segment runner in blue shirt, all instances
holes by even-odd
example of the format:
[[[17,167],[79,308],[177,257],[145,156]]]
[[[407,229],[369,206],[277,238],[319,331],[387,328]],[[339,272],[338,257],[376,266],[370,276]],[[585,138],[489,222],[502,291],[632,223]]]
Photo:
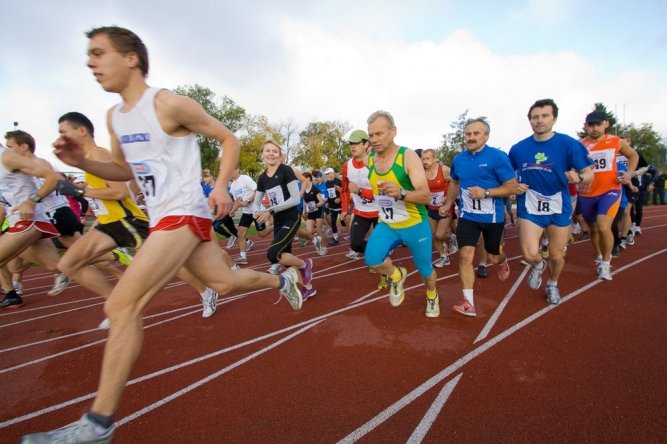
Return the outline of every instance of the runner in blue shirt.
[[[564,250],[570,231],[572,209],[567,183],[591,183],[593,179],[592,162],[585,147],[578,141],[564,134],[555,133],[552,128],[558,117],[558,107],[551,98],[536,101],[529,109],[528,117],[534,134],[511,147],[509,155],[513,168],[517,170],[518,182],[517,204],[518,216],[522,219],[520,225],[520,242],[524,258],[532,267],[527,281],[531,289],[539,289],[542,281],[542,273],[548,264],[539,253],[540,238],[545,230],[549,241],[549,264],[550,278],[547,284],[546,295],[549,304],[558,304],[560,300],[557,281],[564,265]]]
[[[439,210],[441,215],[447,215],[460,191],[459,203],[461,210],[456,235],[460,251],[459,270],[464,299],[455,305],[451,310],[466,316],[476,316],[473,298],[473,289],[475,275],[472,263],[476,246],[482,233],[489,261],[498,265],[498,277],[504,281],[509,277],[510,272],[506,257],[503,251],[503,242],[505,219],[505,207],[503,198],[516,193],[517,185],[514,172],[507,155],[503,151],[486,145],[490,132],[490,127],[484,118],[469,120],[465,129],[465,141],[467,149],[454,158],[450,173],[452,179],[445,203]]]

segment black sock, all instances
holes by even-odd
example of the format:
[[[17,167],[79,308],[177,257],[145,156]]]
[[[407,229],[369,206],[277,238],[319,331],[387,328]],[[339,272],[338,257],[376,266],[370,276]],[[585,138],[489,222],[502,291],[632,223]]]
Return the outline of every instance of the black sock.
[[[110,428],[113,423],[113,416],[106,416],[102,415],[92,412],[88,412],[87,416],[89,420],[98,425],[106,429]]]

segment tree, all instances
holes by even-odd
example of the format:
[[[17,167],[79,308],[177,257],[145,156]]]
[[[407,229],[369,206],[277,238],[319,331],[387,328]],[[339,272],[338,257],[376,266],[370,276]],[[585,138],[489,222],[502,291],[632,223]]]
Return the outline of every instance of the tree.
[[[465,142],[465,129],[469,120],[467,108],[463,113],[458,116],[457,119],[451,122],[450,127],[455,131],[443,134],[443,141],[438,153],[437,158],[440,162],[450,167],[455,156],[466,149]]]
[[[208,88],[196,84],[190,85],[180,86],[174,89],[174,93],[189,97],[201,104],[206,112],[223,123],[228,128],[233,132],[239,131],[243,126],[246,115],[245,109],[236,104],[233,100],[226,96],[219,101],[216,100],[216,95]],[[200,147],[202,168],[206,168],[215,171],[219,171],[220,145],[217,140],[205,137],[197,133],[197,141]]]
[[[641,153],[645,160],[650,164],[658,168],[663,167],[667,162],[667,146],[658,133],[654,129],[652,124],[648,123],[644,123],[640,126],[631,123],[631,124],[619,127],[619,134],[626,139],[631,146]]]
[[[343,136],[352,128],[348,122],[330,121],[323,122],[311,122],[306,127],[299,135],[300,139],[298,146],[294,150],[293,164],[308,169],[322,169],[326,167],[331,167],[336,171],[340,171],[348,156],[345,143]]]

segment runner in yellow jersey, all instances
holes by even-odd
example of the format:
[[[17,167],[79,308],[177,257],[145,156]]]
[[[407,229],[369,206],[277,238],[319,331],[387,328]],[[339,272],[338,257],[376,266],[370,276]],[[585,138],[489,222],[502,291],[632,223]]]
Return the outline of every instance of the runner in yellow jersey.
[[[392,306],[399,306],[402,302],[405,294],[403,286],[408,272],[404,267],[395,267],[389,257],[389,252],[404,243],[411,252],[415,264],[426,285],[427,301],[425,315],[429,317],[438,317],[440,313],[438,296],[435,284],[437,277],[431,262],[431,252],[432,238],[426,207],[430,200],[430,192],[422,163],[415,152],[395,144],[396,127],[392,115],[385,111],[377,111],[368,118],[368,133],[373,151],[368,159],[369,179],[379,211],[380,222],[370,236],[365,252],[365,264],[378,272],[389,276],[391,280],[390,289],[390,302]]]
[[[113,287],[100,270],[86,266],[99,256],[113,250],[124,247],[139,248],[148,235],[148,218],[131,197],[127,183],[107,181],[85,171],[86,188],[75,187],[67,182],[59,182],[60,193],[87,197],[97,218],[97,223],[69,248],[58,264],[58,268],[69,277],[78,281],[88,283],[85,287],[106,299]],[[109,151],[96,145],[94,139],[94,128],[91,121],[83,114],[76,112],[69,112],[59,118],[59,133],[82,141],[86,158],[101,161],[107,161],[111,159]],[[201,283],[189,273],[180,273],[179,277],[195,288],[200,293],[203,305],[202,317],[210,317],[216,311],[218,294]],[[106,329],[109,322],[105,319],[99,326]],[[80,281],[82,274],[87,280]]]

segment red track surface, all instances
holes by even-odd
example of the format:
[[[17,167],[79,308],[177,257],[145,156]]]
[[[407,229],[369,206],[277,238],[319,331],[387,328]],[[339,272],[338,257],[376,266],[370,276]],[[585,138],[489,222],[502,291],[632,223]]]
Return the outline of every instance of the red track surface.
[[[523,280],[515,228],[507,232],[512,274],[507,282],[499,282],[492,267],[488,278],[477,280],[475,290],[478,318],[462,318],[448,310],[460,297],[456,255],[451,266],[438,270],[442,313],[439,319],[424,318],[424,289],[405,248],[396,250],[393,257],[411,270],[406,300],[399,308],[392,308],[361,261],[346,260],[347,245],[331,248],[325,257],[314,256],[313,247],[296,248],[294,252],[314,258],[317,296],[307,301],[300,312],[292,312],[285,300],[274,306],[276,290],[224,296],[214,317],[203,320],[196,291],[175,281],[155,298],[146,311],[144,348],[116,417],[119,425],[114,443],[252,442],[440,442],[665,442],[667,431],[667,268],[667,207],[647,207],[641,237],[613,263],[614,281],[603,282],[596,280],[591,244],[581,241],[570,247],[560,288],[564,301],[558,306],[547,306],[542,292],[531,291]],[[106,333],[95,328],[103,318],[102,301],[75,285],[54,298],[46,295],[53,278],[39,269],[26,275],[24,307],[0,313],[0,442],[16,442],[23,433],[52,429],[77,419],[89,406],[95,390]],[[249,255],[252,266],[263,271],[268,267],[260,240]]]

